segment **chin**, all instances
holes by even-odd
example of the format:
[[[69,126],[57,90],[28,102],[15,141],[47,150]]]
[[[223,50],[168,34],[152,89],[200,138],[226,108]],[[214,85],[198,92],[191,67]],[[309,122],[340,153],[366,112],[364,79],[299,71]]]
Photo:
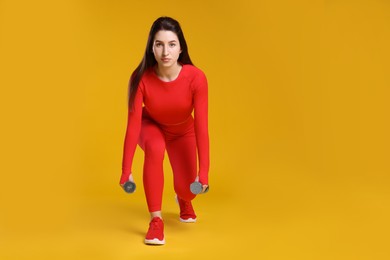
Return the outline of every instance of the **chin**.
[[[171,67],[177,63],[175,62],[172,62],[168,63],[160,63],[159,65],[163,67],[167,68]]]

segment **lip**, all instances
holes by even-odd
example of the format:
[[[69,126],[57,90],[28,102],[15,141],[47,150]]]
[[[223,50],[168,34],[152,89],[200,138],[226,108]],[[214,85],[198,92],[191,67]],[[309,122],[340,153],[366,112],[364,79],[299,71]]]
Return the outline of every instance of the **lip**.
[[[171,60],[168,58],[162,58],[161,61],[165,62],[169,62]]]

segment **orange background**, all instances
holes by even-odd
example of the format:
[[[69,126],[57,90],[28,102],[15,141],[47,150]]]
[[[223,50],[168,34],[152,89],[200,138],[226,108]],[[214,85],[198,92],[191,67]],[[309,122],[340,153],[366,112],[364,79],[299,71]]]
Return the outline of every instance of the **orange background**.
[[[390,7],[388,2],[379,0],[297,1],[268,0],[218,1],[86,1],[19,1],[1,0],[0,5],[1,123],[1,174],[0,259],[151,259],[195,259],[234,258],[249,254],[256,259],[389,259],[390,205],[389,127]],[[178,223],[169,160],[165,161],[166,181],[163,212],[166,224],[166,246],[149,248],[142,243],[149,221],[142,185],[142,150],[137,150],[133,168],[139,191],[128,196],[118,187],[127,114],[126,102],[128,77],[142,58],[151,23],[161,15],[173,16],[182,24],[193,62],[205,72],[209,80],[211,153],[210,192],[193,201],[200,220],[194,226]]]

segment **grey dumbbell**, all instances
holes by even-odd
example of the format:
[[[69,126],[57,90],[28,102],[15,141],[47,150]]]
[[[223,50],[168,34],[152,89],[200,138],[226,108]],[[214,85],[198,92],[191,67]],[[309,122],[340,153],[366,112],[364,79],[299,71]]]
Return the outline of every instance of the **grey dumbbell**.
[[[134,182],[128,181],[123,185],[124,192],[125,191],[127,193],[133,193],[136,189],[136,184]]]
[[[190,189],[193,194],[198,194],[202,193],[203,189],[203,185],[200,182],[196,181],[194,182],[190,185]],[[208,192],[209,188],[209,185],[204,192],[204,193]]]

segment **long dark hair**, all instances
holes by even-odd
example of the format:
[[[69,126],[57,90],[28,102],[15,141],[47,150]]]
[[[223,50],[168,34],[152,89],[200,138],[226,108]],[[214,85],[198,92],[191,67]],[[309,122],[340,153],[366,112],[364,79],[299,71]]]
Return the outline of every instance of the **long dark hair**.
[[[153,24],[150,30],[147,43],[145,52],[142,60],[136,69],[135,69],[129,82],[129,94],[128,105],[132,110],[136,92],[142,76],[147,69],[155,65],[157,62],[155,59],[152,48],[155,35],[158,31],[162,30],[171,31],[175,33],[179,39],[181,50],[178,60],[181,64],[189,64],[193,65],[188,52],[188,49],[184,35],[179,22],[172,18],[168,17],[159,17]]]

